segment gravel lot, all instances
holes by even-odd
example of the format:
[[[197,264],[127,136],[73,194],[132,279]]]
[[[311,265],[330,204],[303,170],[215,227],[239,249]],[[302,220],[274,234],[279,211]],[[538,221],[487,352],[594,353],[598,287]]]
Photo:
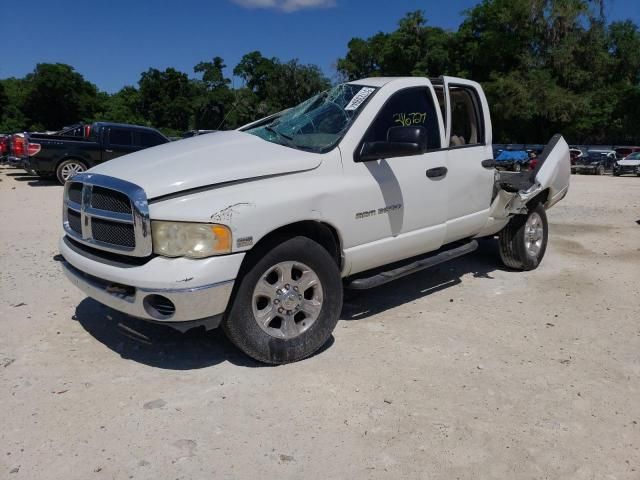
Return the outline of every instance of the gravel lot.
[[[319,354],[303,362],[280,367],[264,367],[239,354],[219,332],[182,334],[122,316],[86,298],[66,281],[57,262],[57,243],[61,230],[61,186],[26,175],[23,171],[0,167],[0,426],[0,479],[143,479],[354,478],[639,479],[640,470],[640,178],[573,176],[569,196],[549,213],[551,232],[548,253],[539,270],[522,274],[501,269],[493,241],[486,241],[475,254],[365,293],[349,294],[332,342]]]

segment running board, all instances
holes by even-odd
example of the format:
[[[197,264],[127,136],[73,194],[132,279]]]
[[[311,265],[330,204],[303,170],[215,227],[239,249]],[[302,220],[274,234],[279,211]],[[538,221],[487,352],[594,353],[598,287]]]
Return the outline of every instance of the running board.
[[[392,281],[437,265],[472,252],[478,248],[478,243],[475,239],[470,242],[452,249],[443,251],[433,256],[416,261],[389,271],[381,272],[370,277],[364,278],[358,278],[346,284],[344,288],[359,290],[363,290],[377,287]]]

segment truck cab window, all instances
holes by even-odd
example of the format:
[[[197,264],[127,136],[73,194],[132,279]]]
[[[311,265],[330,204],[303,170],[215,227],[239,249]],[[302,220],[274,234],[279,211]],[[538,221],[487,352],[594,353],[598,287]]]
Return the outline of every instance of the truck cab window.
[[[109,132],[109,145],[131,146],[133,145],[132,132],[124,129],[111,128]]]
[[[139,145],[145,147],[150,147],[158,145],[162,143],[165,143],[163,139],[158,135],[154,133],[148,132],[139,132]]]
[[[468,88],[455,86],[451,86],[449,92],[451,104],[451,130],[450,147],[481,144],[483,135],[481,131],[479,104],[475,92]]]
[[[416,87],[402,90],[393,95],[382,108],[371,126],[368,130],[363,140],[367,142],[386,141],[389,129],[393,127],[404,126],[422,126],[427,129],[428,149],[436,149],[441,147],[438,120],[433,99],[430,91],[423,87]]]

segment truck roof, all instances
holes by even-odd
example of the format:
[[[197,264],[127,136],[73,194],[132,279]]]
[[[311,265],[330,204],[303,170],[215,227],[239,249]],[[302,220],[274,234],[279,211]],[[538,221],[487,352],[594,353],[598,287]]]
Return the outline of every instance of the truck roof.
[[[98,122],[94,122],[94,125],[98,126],[107,127],[118,127],[134,129],[141,129],[157,131],[155,128],[146,126],[128,124],[111,122],[104,122],[100,121]]]
[[[349,84],[363,84],[368,86],[377,87],[382,87],[392,82],[397,81],[419,78],[426,78],[434,84],[442,84],[443,80],[443,77],[431,77],[409,76],[400,76],[396,77],[370,77],[349,82]],[[454,77],[447,77],[451,80],[463,80],[465,79]]]
[[[376,87],[381,87],[392,81],[408,77],[370,77],[368,78],[362,79],[350,82],[347,83],[352,84],[365,84],[369,86]]]

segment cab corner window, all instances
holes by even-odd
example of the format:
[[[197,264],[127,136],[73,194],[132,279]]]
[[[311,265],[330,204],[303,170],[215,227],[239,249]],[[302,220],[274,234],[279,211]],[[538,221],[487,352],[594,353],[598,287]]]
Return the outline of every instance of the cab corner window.
[[[387,141],[389,131],[392,127],[421,126],[427,130],[427,145],[429,150],[441,148],[439,124],[432,95],[429,89],[422,87],[413,87],[399,91],[392,96],[381,109],[376,118],[365,134],[363,142],[382,142]]]
[[[472,88],[457,86],[450,86],[449,91],[451,106],[451,125],[450,146],[453,147],[482,144],[484,141],[481,120],[481,114],[479,102],[476,92]]]

